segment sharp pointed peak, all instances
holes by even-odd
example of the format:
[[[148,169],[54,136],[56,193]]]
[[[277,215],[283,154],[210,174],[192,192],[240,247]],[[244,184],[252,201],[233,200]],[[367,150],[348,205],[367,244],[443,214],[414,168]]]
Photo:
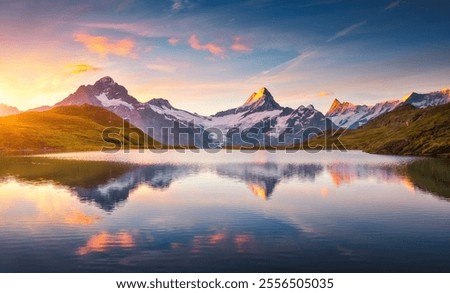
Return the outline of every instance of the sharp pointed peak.
[[[335,98],[329,109],[326,114],[327,116],[333,115],[342,110],[356,107],[358,107],[349,102],[342,102]]]
[[[266,87],[261,87],[259,91],[258,90],[257,94],[270,94],[270,93]]]
[[[259,101],[263,99],[266,100],[274,100],[273,97],[266,87],[262,87],[259,91],[253,93],[247,100],[244,105],[249,105]]]
[[[341,105],[342,104],[336,97],[333,101],[332,105],[336,104]]]
[[[403,96],[402,100],[403,102],[407,100],[414,95],[418,93],[412,92],[410,93],[406,94],[408,95]]]

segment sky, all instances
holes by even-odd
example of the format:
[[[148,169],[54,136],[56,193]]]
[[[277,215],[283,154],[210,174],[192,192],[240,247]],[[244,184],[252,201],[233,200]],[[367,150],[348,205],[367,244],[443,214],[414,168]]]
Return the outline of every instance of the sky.
[[[399,99],[411,92],[425,93],[450,87],[450,1],[379,0],[375,1],[308,0],[302,1],[244,0],[239,1],[177,0],[103,0],[89,1],[0,0],[0,102],[25,110],[43,105],[53,105],[75,91],[81,84],[92,84],[103,76],[109,76],[128,89],[130,94],[142,102],[155,98],[167,98],[175,107],[206,115],[241,105],[254,92],[266,86],[281,105],[296,108],[301,105],[313,104],[317,109],[326,112],[334,98],[359,104],[373,104],[386,100]]]

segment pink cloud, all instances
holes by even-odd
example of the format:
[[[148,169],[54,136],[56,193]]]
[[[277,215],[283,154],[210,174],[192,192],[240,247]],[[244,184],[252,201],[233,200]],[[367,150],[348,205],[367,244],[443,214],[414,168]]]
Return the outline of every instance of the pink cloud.
[[[252,49],[246,45],[241,42],[241,38],[240,36],[236,36],[234,39],[234,42],[231,47],[232,50],[238,52],[248,52],[252,51]]]
[[[88,50],[103,56],[110,54],[126,57],[133,57],[133,50],[135,46],[135,42],[129,39],[112,40],[107,37],[103,36],[98,36],[80,33],[74,35],[75,41],[79,42],[85,45]]]
[[[225,58],[224,51],[225,53],[225,48],[213,43],[201,44],[199,39],[197,35],[193,34],[189,39],[188,42],[192,49],[203,51],[207,51],[209,52],[214,56],[222,58],[222,59]]]
[[[174,46],[178,44],[180,40],[179,38],[171,37],[168,39],[168,43],[173,46]]]

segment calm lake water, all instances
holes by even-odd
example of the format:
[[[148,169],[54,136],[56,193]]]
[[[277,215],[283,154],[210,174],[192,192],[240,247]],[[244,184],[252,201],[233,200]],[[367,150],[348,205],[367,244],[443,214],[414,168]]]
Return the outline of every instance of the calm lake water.
[[[172,151],[167,153],[133,153],[125,154],[81,153],[22,158],[0,158],[0,272],[450,272],[450,160],[371,155],[358,152],[283,153],[256,152],[182,153]]]

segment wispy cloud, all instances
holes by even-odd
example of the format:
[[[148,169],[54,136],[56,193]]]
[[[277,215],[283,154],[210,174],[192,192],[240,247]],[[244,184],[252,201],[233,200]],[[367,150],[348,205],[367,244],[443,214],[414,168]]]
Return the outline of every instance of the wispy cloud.
[[[334,36],[329,39],[328,42],[332,41],[345,36],[367,23],[367,21],[362,21],[345,28],[345,29],[342,30],[337,32]]]
[[[175,66],[170,65],[166,64],[150,63],[148,65],[147,63],[147,68],[153,71],[155,71],[165,73],[172,73],[176,71],[176,70]]]
[[[180,39],[179,38],[171,37],[168,39],[168,42],[170,45],[175,46],[180,42]]]
[[[173,0],[172,3],[172,11],[176,12],[181,10],[185,8],[187,3],[187,1],[183,0]]]
[[[225,58],[225,48],[222,47],[216,44],[212,43],[201,44],[199,39],[197,35],[193,34],[189,39],[188,42],[191,47],[192,48],[196,50],[205,51],[207,51],[216,57]]]
[[[101,56],[105,56],[111,54],[120,56],[125,57],[134,57],[133,50],[135,46],[135,42],[129,39],[112,40],[107,37],[103,36],[98,36],[80,33],[74,35],[75,41],[79,42],[85,45],[88,50],[95,53],[99,54]]]
[[[397,0],[390,2],[384,9],[384,10],[388,10],[393,9],[397,7],[401,4],[402,0]]]
[[[134,35],[144,37],[165,37],[167,33],[158,27],[155,28],[155,24],[148,22],[124,23],[112,22],[77,22],[76,24],[80,26],[88,28],[101,29],[112,30]]]
[[[69,64],[65,66],[66,70],[66,75],[72,75],[84,73],[92,71],[97,71],[101,69],[98,67],[93,66],[89,64]]]
[[[234,41],[231,47],[232,50],[238,52],[249,52],[253,50],[248,46],[242,43],[241,38],[240,36],[236,36],[234,39]]]

